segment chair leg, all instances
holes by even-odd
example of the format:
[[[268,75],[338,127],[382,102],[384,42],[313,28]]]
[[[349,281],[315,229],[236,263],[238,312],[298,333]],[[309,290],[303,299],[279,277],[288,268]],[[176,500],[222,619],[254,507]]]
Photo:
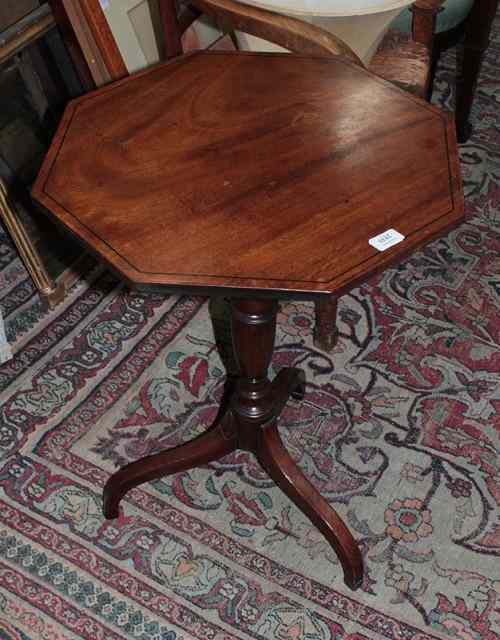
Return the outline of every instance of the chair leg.
[[[333,296],[318,299],[315,303],[315,315],[314,344],[318,349],[329,352],[335,347],[338,337],[338,330],[336,325],[337,303],[337,298]]]
[[[236,433],[232,428],[232,414],[226,413],[221,423],[188,442],[130,463],[112,474],[106,483],[103,494],[103,513],[106,519],[116,519],[119,515],[119,505],[121,500],[129,490],[146,482],[191,469],[218,459],[235,450],[237,444]]]
[[[463,65],[462,76],[459,81],[457,89],[457,101],[456,112],[457,134],[458,140],[462,143],[467,141],[472,131],[469,119],[478,77],[484,53],[489,45],[489,38],[493,20],[497,11],[499,0],[476,0],[467,20],[465,32]]]

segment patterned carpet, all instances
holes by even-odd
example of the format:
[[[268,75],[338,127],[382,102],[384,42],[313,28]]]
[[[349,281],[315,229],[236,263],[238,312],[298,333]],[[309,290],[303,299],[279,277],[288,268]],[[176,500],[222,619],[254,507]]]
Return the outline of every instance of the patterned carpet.
[[[0,638],[12,640],[112,639],[167,640],[195,639],[357,640],[458,638],[464,640],[500,639],[500,112],[500,25],[498,21],[474,105],[475,137],[461,149],[468,221],[455,231],[340,300],[340,342],[331,357],[314,349],[311,341],[312,305],[292,303],[282,306],[273,368],[302,366],[309,382],[305,402],[288,405],[279,428],[293,457],[348,522],[363,550],[367,573],[363,588],[354,594],[344,586],[338,561],[322,538],[264,474],[249,454],[238,452],[213,465],[150,484],[129,494],[119,520],[107,522],[101,517],[101,490],[115,466],[193,437],[212,421],[223,389],[224,367],[216,348],[209,310],[205,300],[130,293],[106,272],[94,269],[53,313],[43,313],[29,280],[5,238],[0,245],[1,306],[16,358],[0,367]],[[452,51],[441,64],[435,94],[441,104],[452,109],[455,59]],[[223,346],[227,337],[223,305],[214,304],[210,312]]]

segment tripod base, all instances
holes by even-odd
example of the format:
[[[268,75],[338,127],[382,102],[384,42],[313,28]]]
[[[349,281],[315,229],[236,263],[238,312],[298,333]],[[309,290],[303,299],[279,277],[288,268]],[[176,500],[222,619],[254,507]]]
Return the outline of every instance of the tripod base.
[[[335,511],[306,478],[285,448],[278,432],[277,419],[290,396],[300,400],[304,397],[305,381],[303,372],[294,368],[283,369],[271,383],[266,375],[273,348],[276,317],[276,302],[239,300],[233,303],[232,323],[235,352],[242,372],[227,411],[211,429],[187,443],[131,463],[112,475],[104,487],[104,514],[106,518],[118,518],[120,499],[131,489],[143,483],[214,461],[237,449],[251,451],[271,478],[323,534],[335,551],[343,568],[345,583],[352,589],[359,588],[363,578],[362,556],[358,547],[347,527]]]

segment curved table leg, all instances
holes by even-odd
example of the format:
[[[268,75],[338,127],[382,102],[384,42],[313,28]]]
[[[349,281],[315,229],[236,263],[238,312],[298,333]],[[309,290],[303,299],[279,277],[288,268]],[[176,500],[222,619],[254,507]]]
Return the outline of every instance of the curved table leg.
[[[276,422],[274,421],[261,427],[257,453],[257,457],[261,465],[280,488],[301,510],[321,532],[333,548],[339,559],[343,569],[345,582],[352,590],[356,589],[361,585],[363,577],[363,563],[361,553],[354,539],[345,524],[335,511],[306,478],[286,450],[279,435]]]
[[[224,417],[221,423],[189,442],[133,462],[120,469],[111,476],[104,487],[103,500],[103,512],[105,517],[109,519],[119,517],[119,502],[129,490],[143,483],[189,469],[216,460],[233,451],[237,444],[232,415],[229,411]]]
[[[232,300],[232,327],[234,351],[241,375],[231,404],[237,424],[239,447],[254,452],[259,462],[270,476],[321,532],[332,546],[342,565],[346,584],[353,589],[359,588],[363,578],[363,566],[361,552],[343,521],[307,480],[286,450],[279,436],[277,425],[277,418],[290,395],[300,398],[304,395],[305,382],[304,373],[297,369],[288,368],[281,371],[271,384],[267,374],[274,345],[277,306],[273,300]]]

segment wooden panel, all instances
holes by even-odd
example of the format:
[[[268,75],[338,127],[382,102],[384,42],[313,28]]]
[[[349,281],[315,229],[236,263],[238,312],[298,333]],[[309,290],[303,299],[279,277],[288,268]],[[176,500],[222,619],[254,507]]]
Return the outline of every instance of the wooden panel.
[[[0,32],[13,24],[33,10],[37,8],[41,3],[36,0],[0,0]]]
[[[127,75],[127,71],[101,8],[98,0],[86,0],[82,2],[78,0],[49,0],[56,20],[82,82],[86,89],[102,85]]]
[[[48,0],[60,34],[82,86],[85,91],[90,91],[96,87],[96,82],[91,71],[84,52],[84,46],[69,16],[63,0]]]
[[[82,11],[82,5],[76,0],[51,0],[51,4],[59,4],[71,30],[73,31],[88,69],[91,75],[93,83],[97,86],[101,86],[111,81],[111,76],[98,46]]]
[[[28,46],[33,42],[40,38],[52,28],[54,27],[54,18],[48,6],[44,5],[35,10],[19,20],[13,25],[0,33],[0,64]]]
[[[127,70],[117,46],[110,28],[102,10],[99,0],[85,0],[81,5],[81,10],[89,29],[98,48],[102,59],[110,76],[111,80],[116,80],[122,78],[127,75]]]

